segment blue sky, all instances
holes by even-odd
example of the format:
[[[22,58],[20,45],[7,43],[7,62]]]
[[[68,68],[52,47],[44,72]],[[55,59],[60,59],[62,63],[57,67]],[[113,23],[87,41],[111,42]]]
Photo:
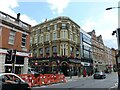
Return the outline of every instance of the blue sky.
[[[96,34],[97,36],[101,34],[103,38],[104,42],[105,45],[111,48],[112,47],[117,48],[117,41],[116,37],[111,35],[112,31],[116,29],[118,26],[118,11],[117,9],[113,9],[108,11],[104,10],[108,7],[116,7],[118,6],[118,2],[119,0],[80,0],[11,0],[9,3],[8,0],[0,0],[0,6],[1,6],[0,10],[11,15],[15,17],[17,13],[21,13],[21,15],[20,19],[32,25],[33,26],[42,22],[47,18],[47,19],[51,19],[60,16],[67,16],[71,18],[74,21],[81,26],[81,28],[87,32],[91,31],[94,29],[96,30]]]

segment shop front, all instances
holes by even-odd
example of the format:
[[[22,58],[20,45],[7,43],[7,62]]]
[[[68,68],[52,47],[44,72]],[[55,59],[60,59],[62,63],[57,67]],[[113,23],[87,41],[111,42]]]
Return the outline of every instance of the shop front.
[[[16,56],[14,63],[11,59],[11,61],[6,59],[5,57],[5,65],[4,63],[5,67],[4,65],[5,71],[7,73],[14,73],[18,74],[25,73],[24,66],[25,63],[26,65],[26,60],[25,62],[26,57],[22,56]],[[26,71],[26,73],[27,73],[27,72]]]
[[[94,73],[93,68],[93,64],[85,62],[81,62],[82,66],[83,64],[83,69],[85,69],[88,76],[89,75]]]
[[[30,65],[33,69],[34,67],[36,71],[42,74],[44,74],[53,73],[51,74],[61,73],[67,76],[69,76],[69,75],[71,71],[72,75],[77,75],[78,73],[79,72],[80,72],[81,63],[80,59],[72,59],[64,57],[60,57],[54,58],[56,57],[53,57],[49,58],[31,58],[30,61]]]

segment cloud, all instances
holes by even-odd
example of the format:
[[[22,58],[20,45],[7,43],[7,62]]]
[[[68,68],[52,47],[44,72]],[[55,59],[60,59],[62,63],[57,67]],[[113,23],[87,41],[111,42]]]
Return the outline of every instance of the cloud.
[[[47,1],[50,5],[50,7],[53,12],[54,15],[56,11],[57,14],[59,14],[63,13],[63,10],[67,7],[69,2],[71,1],[69,0],[47,0]]]
[[[83,29],[87,32],[88,32],[94,29],[93,27],[97,26],[96,25],[96,24],[92,17],[91,17],[87,19],[82,22],[85,23],[82,27],[82,29]]]
[[[17,17],[17,15],[14,11],[13,9],[19,7],[18,0],[10,0],[10,2],[7,1],[9,0],[0,0],[0,2],[3,2],[1,3],[0,4],[0,11],[4,12],[14,17]],[[37,24],[37,22],[28,16],[24,14],[21,14],[20,19],[25,22],[31,25],[32,25],[32,26]]]
[[[102,16],[97,20],[96,21],[94,17],[94,19],[91,17],[90,17],[85,20],[84,21],[84,25],[80,27],[82,28],[82,29],[88,32],[93,30],[94,28],[96,32],[96,34],[97,36],[102,35],[103,40],[105,45],[109,47],[112,47],[117,48],[117,40],[116,36],[112,36],[112,32],[117,29],[118,25],[118,14],[116,12],[112,11],[113,12],[109,11],[105,11],[103,15],[104,16]]]

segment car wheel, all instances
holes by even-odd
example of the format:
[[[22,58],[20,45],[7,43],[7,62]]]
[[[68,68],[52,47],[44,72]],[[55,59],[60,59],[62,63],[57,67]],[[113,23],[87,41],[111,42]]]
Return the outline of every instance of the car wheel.
[[[105,76],[102,76],[102,79],[105,79]]]

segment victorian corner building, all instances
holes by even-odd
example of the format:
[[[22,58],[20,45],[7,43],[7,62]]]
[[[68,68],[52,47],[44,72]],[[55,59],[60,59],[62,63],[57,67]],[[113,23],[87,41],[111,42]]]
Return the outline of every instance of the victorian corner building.
[[[80,37],[80,26],[69,18],[67,17],[57,17],[57,18],[50,20],[44,22],[33,27],[32,26],[31,37],[31,53],[33,53],[33,57],[30,60],[31,66],[35,68],[37,68],[43,73],[62,73],[66,75],[69,75],[69,72],[72,72],[72,75],[76,75],[82,71],[84,65],[89,66],[93,65],[92,64],[92,59],[90,59],[87,63],[86,61],[86,65],[83,61],[81,65],[81,51],[80,42],[81,44]]]
[[[29,53],[29,46],[30,44],[29,45],[30,39],[30,32],[31,26],[28,24],[20,20],[20,13],[16,15],[18,17],[16,18],[15,18],[5,13],[0,11],[0,72],[9,72],[7,73],[13,72],[17,74],[20,73],[27,73],[28,69]],[[12,53],[9,60],[7,57],[8,53],[8,51],[12,51],[12,52],[16,51],[15,52],[13,56],[13,53]],[[14,56],[14,58],[12,57]]]
[[[114,62],[115,64],[115,53],[112,53],[112,50],[106,46],[104,45],[101,34],[100,36],[96,36],[95,34],[95,30],[88,32],[88,33],[81,29],[81,27],[76,23],[68,17],[61,16],[63,17],[59,17],[49,20],[45,20],[44,22],[32,27],[31,33],[30,46],[30,53],[32,53],[32,57],[30,59],[30,66],[42,73],[62,73],[66,75],[72,74],[73,75],[82,74],[84,68],[85,70],[86,68],[87,73],[93,72],[96,69],[100,70],[104,70],[110,66],[111,68],[113,65]]]

